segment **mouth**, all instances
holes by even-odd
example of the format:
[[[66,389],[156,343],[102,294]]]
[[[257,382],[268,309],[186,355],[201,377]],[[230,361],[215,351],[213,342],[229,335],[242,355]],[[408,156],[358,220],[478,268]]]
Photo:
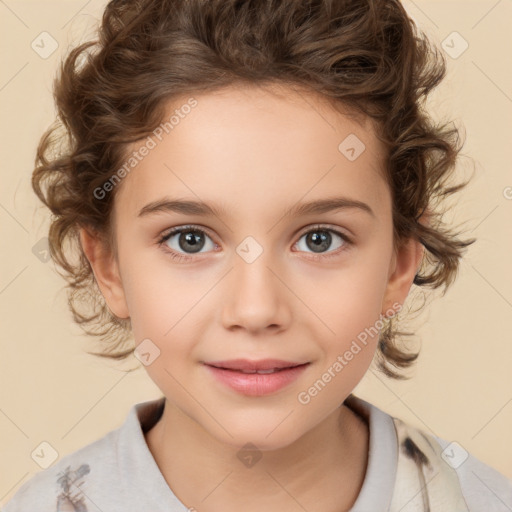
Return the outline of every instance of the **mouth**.
[[[232,361],[205,363],[211,374],[217,381],[234,391],[241,394],[251,396],[262,396],[275,393],[288,386],[300,377],[306,368],[309,366],[310,362],[302,363],[271,360],[259,361],[236,360]]]
[[[254,373],[265,374],[273,373],[308,364],[310,362],[294,362],[275,359],[255,360],[236,359],[232,360],[211,362],[205,363],[206,365],[225,370],[230,370],[250,374]]]

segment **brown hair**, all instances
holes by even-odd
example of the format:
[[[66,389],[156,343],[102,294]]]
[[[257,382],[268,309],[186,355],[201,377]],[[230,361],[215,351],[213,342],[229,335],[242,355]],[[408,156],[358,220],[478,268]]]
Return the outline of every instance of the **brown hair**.
[[[446,124],[435,125],[423,107],[429,93],[444,78],[446,65],[443,55],[414,24],[398,0],[113,0],[105,8],[97,42],[92,40],[72,49],[61,65],[53,89],[59,117],[39,141],[32,184],[36,194],[53,214],[49,235],[50,253],[55,263],[63,269],[68,285],[69,303],[74,319],[87,334],[99,336],[104,347],[98,356],[123,359],[133,352],[129,319],[117,319],[107,307],[79,241],[79,227],[86,227],[112,246],[111,214],[116,188],[99,201],[93,191],[105,183],[125,160],[127,146],[152,132],[162,121],[163,105],[172,99],[197,92],[208,92],[241,82],[254,85],[277,84],[302,87],[350,111],[371,117],[387,152],[384,171],[392,193],[395,248],[411,237],[418,239],[426,249],[422,265],[414,280],[416,286],[447,289],[456,276],[463,250],[476,240],[461,241],[442,222],[441,200],[468,184],[447,185],[462,146],[457,129]],[[381,333],[377,350],[378,368],[391,378],[407,378],[393,369],[410,367],[419,354],[398,348],[399,337],[413,334],[399,331],[391,319]],[[428,213],[429,223],[420,222],[423,213]]]

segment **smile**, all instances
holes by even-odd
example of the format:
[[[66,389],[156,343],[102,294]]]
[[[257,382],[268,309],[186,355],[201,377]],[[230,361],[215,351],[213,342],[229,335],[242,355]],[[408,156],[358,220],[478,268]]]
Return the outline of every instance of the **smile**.
[[[204,364],[211,374],[217,381],[238,393],[250,396],[262,396],[272,394],[286,387],[299,378],[310,363],[305,363],[297,365],[279,368],[255,369],[235,369],[218,367],[210,364]]]

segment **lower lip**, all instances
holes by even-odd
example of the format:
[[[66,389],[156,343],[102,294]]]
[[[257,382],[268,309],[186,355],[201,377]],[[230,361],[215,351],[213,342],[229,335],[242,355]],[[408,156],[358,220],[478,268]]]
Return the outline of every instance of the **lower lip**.
[[[309,364],[309,362],[303,365],[291,368],[280,370],[273,373],[265,374],[259,374],[257,373],[249,374],[238,371],[218,368],[207,365],[206,366],[215,378],[232,389],[242,394],[250,396],[262,396],[277,392],[294,381],[299,377]]]

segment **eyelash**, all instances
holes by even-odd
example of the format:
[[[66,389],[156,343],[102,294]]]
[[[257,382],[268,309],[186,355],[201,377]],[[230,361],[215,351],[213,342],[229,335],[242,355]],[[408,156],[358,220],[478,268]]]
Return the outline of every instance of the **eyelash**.
[[[198,231],[212,238],[203,228],[195,225],[187,225],[173,228],[158,239],[158,245],[173,259],[177,261],[189,261],[195,259],[193,255],[186,255],[183,253],[178,253],[167,246],[165,246],[165,242],[171,238],[174,234],[191,231]],[[353,245],[353,241],[346,235],[334,229],[321,225],[316,225],[311,228],[301,233],[298,239],[299,240],[305,235],[317,231],[327,231],[338,235],[344,242],[344,248],[339,248],[334,251],[330,251],[326,253],[311,254],[307,257],[314,260],[324,259],[337,256],[341,252],[346,250]]]

